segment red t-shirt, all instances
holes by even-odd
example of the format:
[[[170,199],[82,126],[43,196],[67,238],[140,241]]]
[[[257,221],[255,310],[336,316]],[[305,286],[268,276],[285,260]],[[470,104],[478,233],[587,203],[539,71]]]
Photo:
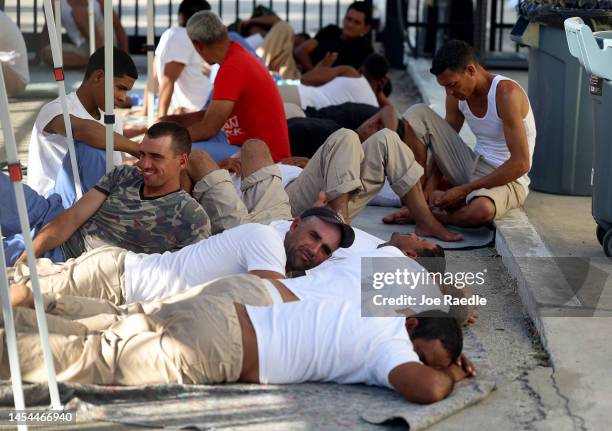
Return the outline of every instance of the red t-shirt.
[[[231,46],[217,74],[214,85],[213,100],[230,100],[235,102],[234,108],[223,128],[230,143],[236,145],[240,145],[249,139],[260,139],[268,145],[273,159],[277,162],[291,155],[283,102],[277,87],[264,65],[254,56],[236,42],[232,42]]]

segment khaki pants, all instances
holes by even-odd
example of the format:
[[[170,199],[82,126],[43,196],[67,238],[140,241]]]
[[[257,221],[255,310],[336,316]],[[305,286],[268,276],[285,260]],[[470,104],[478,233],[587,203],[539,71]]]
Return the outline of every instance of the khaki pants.
[[[237,194],[228,171],[221,169],[213,171],[200,180],[195,186],[192,192],[194,198],[199,201],[211,220],[212,234],[220,233],[224,230],[246,223],[258,223],[267,224],[274,220],[288,220],[292,218],[289,203],[289,199],[282,185],[282,178],[279,168],[275,165],[270,165],[260,169],[241,181],[242,198]]]
[[[403,114],[403,118],[408,122],[419,140],[431,149],[437,165],[445,176],[455,185],[465,184],[494,172],[495,167],[491,165],[466,145],[456,131],[442,118],[427,106],[423,104],[418,104],[411,107]],[[481,189],[471,192],[466,198],[466,204],[477,197],[484,196],[492,200],[496,208],[496,219],[503,217],[509,210],[520,207],[526,198],[528,190],[516,180],[505,185],[488,189]]]
[[[57,316],[47,316],[49,321],[50,339],[58,380],[83,383],[130,385],[172,383],[205,384],[236,381],[240,376],[242,365],[242,346],[241,331],[234,304],[236,302],[259,306],[270,305],[272,301],[259,278],[248,274],[222,278],[158,302],[146,313],[147,305],[141,303],[142,311],[127,315],[111,324],[101,332],[83,334],[78,322],[74,322],[75,335],[66,335],[65,327],[61,333],[56,326]],[[29,382],[46,382],[44,362],[38,334],[18,325],[18,348],[23,380]],[[7,352],[1,351],[0,377],[7,378],[9,374]],[[34,310],[22,310],[28,314],[33,315]],[[5,343],[0,343],[0,350],[4,350]]]
[[[40,287],[42,293],[51,293],[104,299],[116,304],[122,304],[125,300],[124,263],[127,251],[118,247],[104,246],[86,253],[75,259],[70,259],[63,263],[56,264],[47,259],[38,259],[36,264]],[[12,272],[13,283],[24,283],[31,288],[31,284],[28,267],[24,264],[18,264]]]
[[[415,161],[413,153],[395,132],[385,129],[374,134],[362,144],[356,133],[346,129],[340,129],[332,134],[318,150],[300,175],[285,188],[289,197],[293,214],[298,215],[311,206],[318,197],[319,192],[324,191],[328,199],[332,200],[346,193],[350,193],[349,206],[349,217],[354,218],[382,188],[386,177],[395,193],[401,198],[418,182],[423,173],[422,167]]]
[[[267,34],[261,46],[257,48],[257,54],[261,56],[268,69],[278,72],[282,79],[300,79],[300,73],[296,63],[293,57],[293,39],[294,33],[292,28],[287,22],[278,21]]]

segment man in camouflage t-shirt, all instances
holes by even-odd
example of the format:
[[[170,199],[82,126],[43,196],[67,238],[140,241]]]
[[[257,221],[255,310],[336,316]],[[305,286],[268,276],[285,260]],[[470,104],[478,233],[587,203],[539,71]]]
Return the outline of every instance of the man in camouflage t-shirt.
[[[87,193],[72,207],[61,213],[39,231],[33,242],[36,257],[40,257],[46,252],[60,246],[66,259],[79,256],[84,252],[105,245],[112,245],[140,253],[157,253],[184,247],[210,235],[210,220],[200,204],[181,188],[180,179],[181,173],[186,168],[191,147],[191,139],[186,129],[174,123],[157,123],[149,129],[141,144],[139,168],[128,166],[117,167],[102,178],[94,188]],[[18,261],[25,259],[25,253]]]

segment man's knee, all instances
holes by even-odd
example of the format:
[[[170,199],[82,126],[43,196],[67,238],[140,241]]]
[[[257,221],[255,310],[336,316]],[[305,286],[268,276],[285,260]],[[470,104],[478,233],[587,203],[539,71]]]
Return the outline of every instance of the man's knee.
[[[355,131],[343,128],[336,131],[329,136],[321,148],[322,149],[327,152],[340,151],[360,151],[362,147],[359,137]]]
[[[469,205],[471,210],[472,221],[476,224],[485,224],[489,223],[494,220],[496,214],[496,210],[495,203],[491,199],[487,197],[482,196],[476,198],[471,201]]]
[[[219,167],[212,157],[205,151],[197,149],[193,149],[189,156],[189,161],[187,167],[187,172],[192,181],[196,183],[206,175],[215,170],[219,169]]]
[[[404,153],[414,159],[414,155],[410,149],[401,139],[397,133],[389,129],[385,128],[375,133],[363,143],[363,149],[366,154],[374,153],[383,155],[392,154],[397,154],[399,155]]]
[[[402,114],[402,118],[403,118],[409,122],[414,121],[423,120],[432,115],[437,115],[429,106],[423,103],[413,105],[409,108]]]

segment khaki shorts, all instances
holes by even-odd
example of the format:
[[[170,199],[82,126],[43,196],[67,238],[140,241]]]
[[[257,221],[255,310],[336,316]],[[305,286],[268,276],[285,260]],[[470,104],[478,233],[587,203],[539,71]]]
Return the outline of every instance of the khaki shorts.
[[[489,189],[481,189],[471,192],[467,197],[465,202],[469,204],[474,199],[482,196],[490,198],[493,202],[496,208],[495,219],[500,219],[509,211],[522,206],[527,196],[525,187],[516,181],[500,186]]]

